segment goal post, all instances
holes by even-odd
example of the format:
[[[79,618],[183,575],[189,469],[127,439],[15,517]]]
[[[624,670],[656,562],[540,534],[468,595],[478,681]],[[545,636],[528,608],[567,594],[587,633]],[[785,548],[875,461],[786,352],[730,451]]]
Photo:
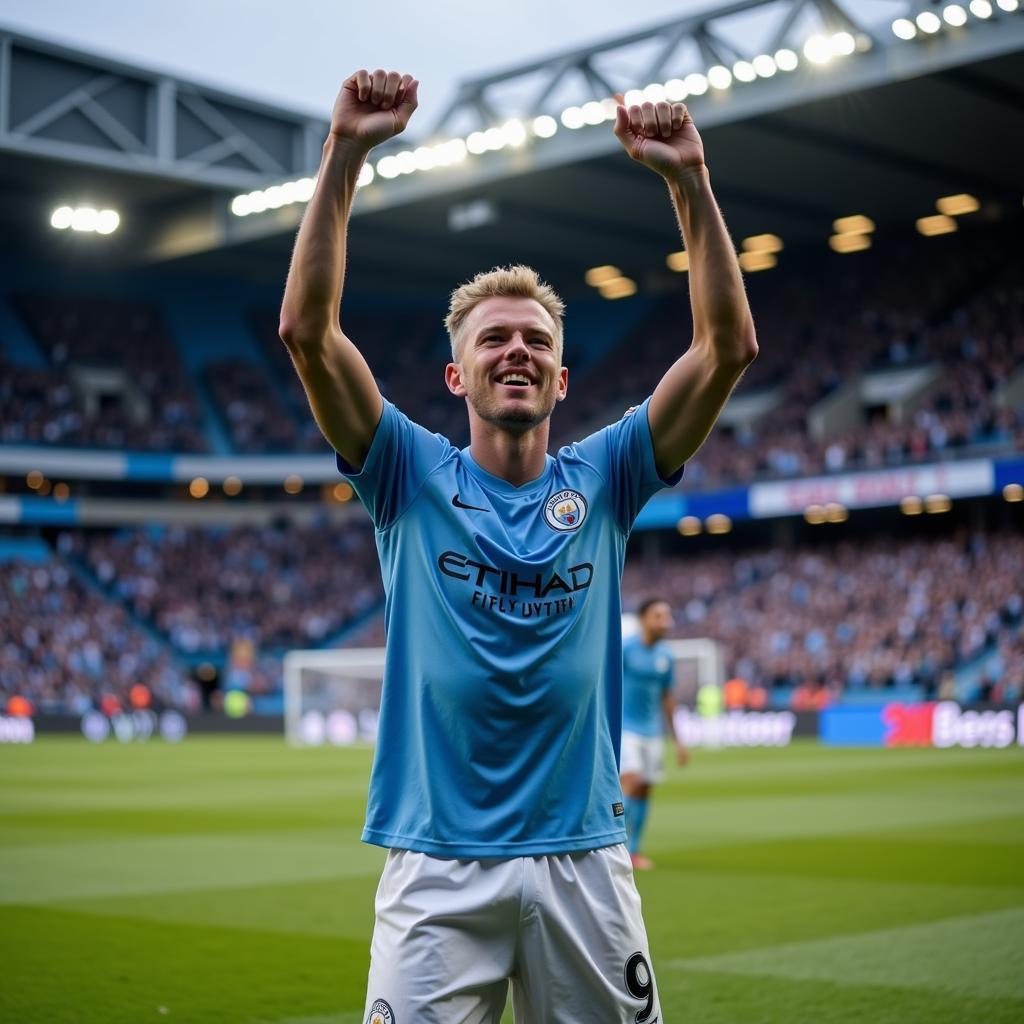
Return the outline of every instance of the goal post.
[[[373,741],[376,736],[385,659],[384,647],[323,650],[294,650],[285,654],[283,670],[284,724],[286,741],[297,746],[346,745]],[[706,685],[720,685],[724,679],[720,645],[712,639],[666,640],[674,660],[673,689],[681,699],[692,702],[698,689]]]

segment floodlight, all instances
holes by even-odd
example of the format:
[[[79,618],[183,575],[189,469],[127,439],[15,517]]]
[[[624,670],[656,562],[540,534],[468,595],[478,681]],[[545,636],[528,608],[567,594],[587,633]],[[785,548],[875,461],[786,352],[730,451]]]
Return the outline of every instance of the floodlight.
[[[765,78],[772,77],[777,71],[777,65],[775,59],[769,55],[765,54],[761,54],[754,57],[752,61],[752,65],[756,73],[760,76]]]
[[[792,50],[787,48],[783,48],[775,52],[774,59],[779,70],[786,72],[793,71],[798,66],[799,60],[798,55]]]
[[[110,234],[117,230],[120,223],[120,217],[118,213],[112,209],[104,209],[99,212],[97,217],[95,229],[97,233],[105,235]]]
[[[369,163],[365,163],[361,169],[356,182],[358,189],[371,184],[375,176],[373,167]],[[296,186],[296,192],[299,190]]]
[[[1024,501],[1024,486],[1018,483],[1009,483],[1004,486],[1002,493],[1005,501],[1012,503],[1016,503]]]
[[[597,287],[616,279],[621,278],[621,272],[619,268],[613,265],[607,265],[594,266],[585,272],[585,280],[587,284],[593,287]]]
[[[702,532],[703,526],[701,521],[698,517],[690,515],[680,518],[677,523],[677,531],[684,536],[694,536],[698,535]]]
[[[680,102],[684,100],[688,94],[685,84],[681,79],[673,78],[665,83],[665,91],[667,99],[671,102]]]
[[[573,130],[581,128],[585,124],[582,113],[581,108],[577,106],[570,106],[563,111],[561,115],[562,124],[566,127]]]
[[[803,53],[813,64],[822,65],[829,63],[834,55],[831,41],[822,34],[814,34],[807,39],[803,47]]]
[[[784,247],[782,239],[778,236],[774,234],[766,233],[745,238],[742,242],[742,247],[749,252],[755,252],[776,253],[782,251]]]
[[[743,82],[750,82],[756,79],[757,75],[752,63],[744,60],[739,60],[733,66],[732,73],[737,80]]]
[[[942,14],[943,18],[950,26],[957,27],[963,26],[967,20],[967,13],[961,5],[957,4],[949,4],[943,10]]]
[[[50,222],[52,227],[61,230],[65,230],[71,226],[74,210],[68,206],[63,206],[54,210],[51,216]]]
[[[997,0],[997,6],[1003,11],[1009,13],[1016,12],[1019,8],[1019,0]]]
[[[497,151],[503,148],[506,144],[505,134],[501,128],[488,128],[484,133],[484,139],[488,150],[493,151]]]
[[[626,277],[616,277],[600,285],[599,290],[602,297],[612,300],[628,297],[636,293],[637,287],[635,281]]]
[[[978,199],[972,195],[965,193],[942,197],[936,201],[936,207],[939,212],[948,216],[959,216],[977,211],[980,206]]]
[[[847,56],[852,54],[856,50],[857,46],[856,39],[848,32],[844,31],[840,31],[832,34],[830,42],[834,56]]]
[[[377,163],[376,171],[382,178],[389,179],[396,178],[401,172],[396,159],[393,155],[383,156]]]
[[[732,520],[727,515],[721,514],[714,514],[705,519],[705,525],[709,533],[714,534],[725,534],[730,532],[732,528]]]
[[[917,35],[917,28],[913,22],[906,18],[898,18],[892,22],[892,32],[899,38],[903,40],[911,40]]]
[[[765,251],[744,251],[739,254],[738,261],[741,268],[746,272],[750,273],[773,268],[777,265],[777,258],[773,253]]]
[[[81,207],[74,210],[70,225],[72,230],[82,232],[88,232],[95,231],[98,219],[98,211],[92,207]]]
[[[873,232],[876,228],[874,221],[863,215],[851,215],[836,219],[833,223],[833,229],[838,234],[865,234]]]
[[[624,103],[626,107],[637,105],[641,105],[645,100],[643,91],[638,89],[629,89],[624,96]]]
[[[474,155],[479,155],[487,151],[487,145],[484,133],[480,131],[475,131],[468,136],[466,140],[466,144],[468,152]],[[381,168],[378,164],[378,172]],[[563,120],[565,115],[563,113]]]
[[[264,193],[266,206],[271,209],[276,209],[281,207],[285,203],[282,187],[278,185],[274,185],[267,188]]]
[[[315,191],[317,179],[309,177],[302,177],[296,183],[296,189],[297,201],[302,202],[308,202],[312,197]]]
[[[950,233],[957,231],[957,222],[951,217],[944,214],[938,214],[920,218],[916,222],[917,231],[925,236],[932,236]]]
[[[924,33],[929,34],[935,34],[941,29],[941,20],[933,11],[922,11],[917,16],[915,20],[918,28]]]
[[[845,234],[836,234],[830,237],[829,242],[830,248],[837,253],[844,254],[863,251],[871,247],[871,239],[868,235],[847,233]]]
[[[551,138],[557,131],[557,121],[552,117],[548,115],[542,115],[535,118],[532,123],[532,129],[535,135],[541,138]]]
[[[412,152],[416,170],[422,171],[431,170],[437,165],[437,160],[432,147],[425,146],[421,146]]]
[[[504,123],[499,130],[503,136],[503,144],[514,148],[523,144],[526,140],[526,131],[525,127],[520,120],[514,118]]]
[[[699,96],[707,92],[708,88],[708,79],[702,74],[694,72],[688,75],[684,81],[686,87],[689,94]]]
[[[591,125],[597,125],[603,122],[605,118],[605,112],[603,104],[598,101],[589,101],[582,106],[581,113],[586,124]]]
[[[669,254],[666,258],[666,264],[670,270],[677,272],[686,272],[689,268],[689,262],[688,253],[684,250]]]
[[[262,213],[267,209],[267,205],[265,193],[261,190],[254,190],[248,194],[249,203],[251,212],[256,213]]]
[[[980,19],[986,19],[992,16],[993,11],[991,3],[986,0],[971,0],[969,7],[970,12]]]
[[[416,169],[416,162],[412,152],[408,150],[404,150],[395,155],[396,165],[400,174],[412,174]]]
[[[721,90],[727,89],[731,85],[732,79],[732,74],[729,69],[721,65],[715,65],[708,70],[707,77],[708,82],[713,88]]]

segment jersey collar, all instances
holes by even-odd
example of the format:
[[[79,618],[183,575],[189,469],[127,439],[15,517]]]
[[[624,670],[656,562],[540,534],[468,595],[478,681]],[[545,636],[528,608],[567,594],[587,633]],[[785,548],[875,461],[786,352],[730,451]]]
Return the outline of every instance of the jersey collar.
[[[549,483],[555,461],[550,455],[546,455],[544,469],[539,476],[518,486],[502,478],[492,474],[477,464],[473,457],[469,445],[460,451],[465,465],[482,486],[489,490],[503,494],[520,496],[533,493],[546,487]]]

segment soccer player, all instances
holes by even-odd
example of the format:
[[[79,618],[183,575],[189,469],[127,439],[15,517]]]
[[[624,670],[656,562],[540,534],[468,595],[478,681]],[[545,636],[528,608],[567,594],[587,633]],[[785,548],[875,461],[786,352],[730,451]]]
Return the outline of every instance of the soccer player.
[[[316,187],[299,230],[282,305],[280,329],[321,428],[374,522],[386,594],[387,653],[380,716],[363,839],[389,849],[377,896],[365,1019],[376,1024],[498,1022],[510,983],[517,1022],[655,1022],[661,1011],[625,839],[618,761],[621,720],[620,578],[629,528],[651,494],[678,481],[758,347],[736,256],[710,188],[701,140],[684,105],[663,103],[618,108],[614,133],[631,156],[664,177],[689,250],[694,336],[646,401],[623,419],[551,456],[547,452],[551,411],[566,396],[561,300],[529,267],[504,268],[479,275],[453,292],[447,322],[453,348],[444,383],[466,405],[472,443],[462,450],[411,421],[382,397],[364,358],[339,321],[348,222],[359,172],[372,147],[403,131],[416,108],[418,83],[407,74],[360,70],[345,81],[335,102]]]
[[[663,778],[663,732],[667,731],[675,742],[677,762],[681,765],[687,764],[688,752],[676,736],[672,719],[675,703],[671,690],[673,660],[670,650],[662,641],[674,624],[670,605],[662,598],[648,598],[638,608],[639,631],[623,643],[623,728],[620,765],[621,783],[624,799],[628,849],[634,870],[650,870],[654,863],[639,852],[648,811],[648,801],[652,787]]]

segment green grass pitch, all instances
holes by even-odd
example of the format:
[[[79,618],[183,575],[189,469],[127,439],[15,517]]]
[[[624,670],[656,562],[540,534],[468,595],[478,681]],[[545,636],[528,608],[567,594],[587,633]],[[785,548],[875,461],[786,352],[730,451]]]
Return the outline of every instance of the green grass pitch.
[[[7,1022],[258,1022],[262,1024],[356,1024],[361,1021],[375,885],[384,854],[357,842],[370,757],[368,750],[291,750],[275,738],[191,738],[181,745],[90,746],[80,739],[44,739],[29,747],[0,747],[0,1020]],[[639,880],[667,1024],[886,1022],[1019,1022],[1024,1020],[1024,750],[828,750],[803,742],[785,750],[697,752],[690,768],[674,769],[653,800],[647,850],[658,866]]]

